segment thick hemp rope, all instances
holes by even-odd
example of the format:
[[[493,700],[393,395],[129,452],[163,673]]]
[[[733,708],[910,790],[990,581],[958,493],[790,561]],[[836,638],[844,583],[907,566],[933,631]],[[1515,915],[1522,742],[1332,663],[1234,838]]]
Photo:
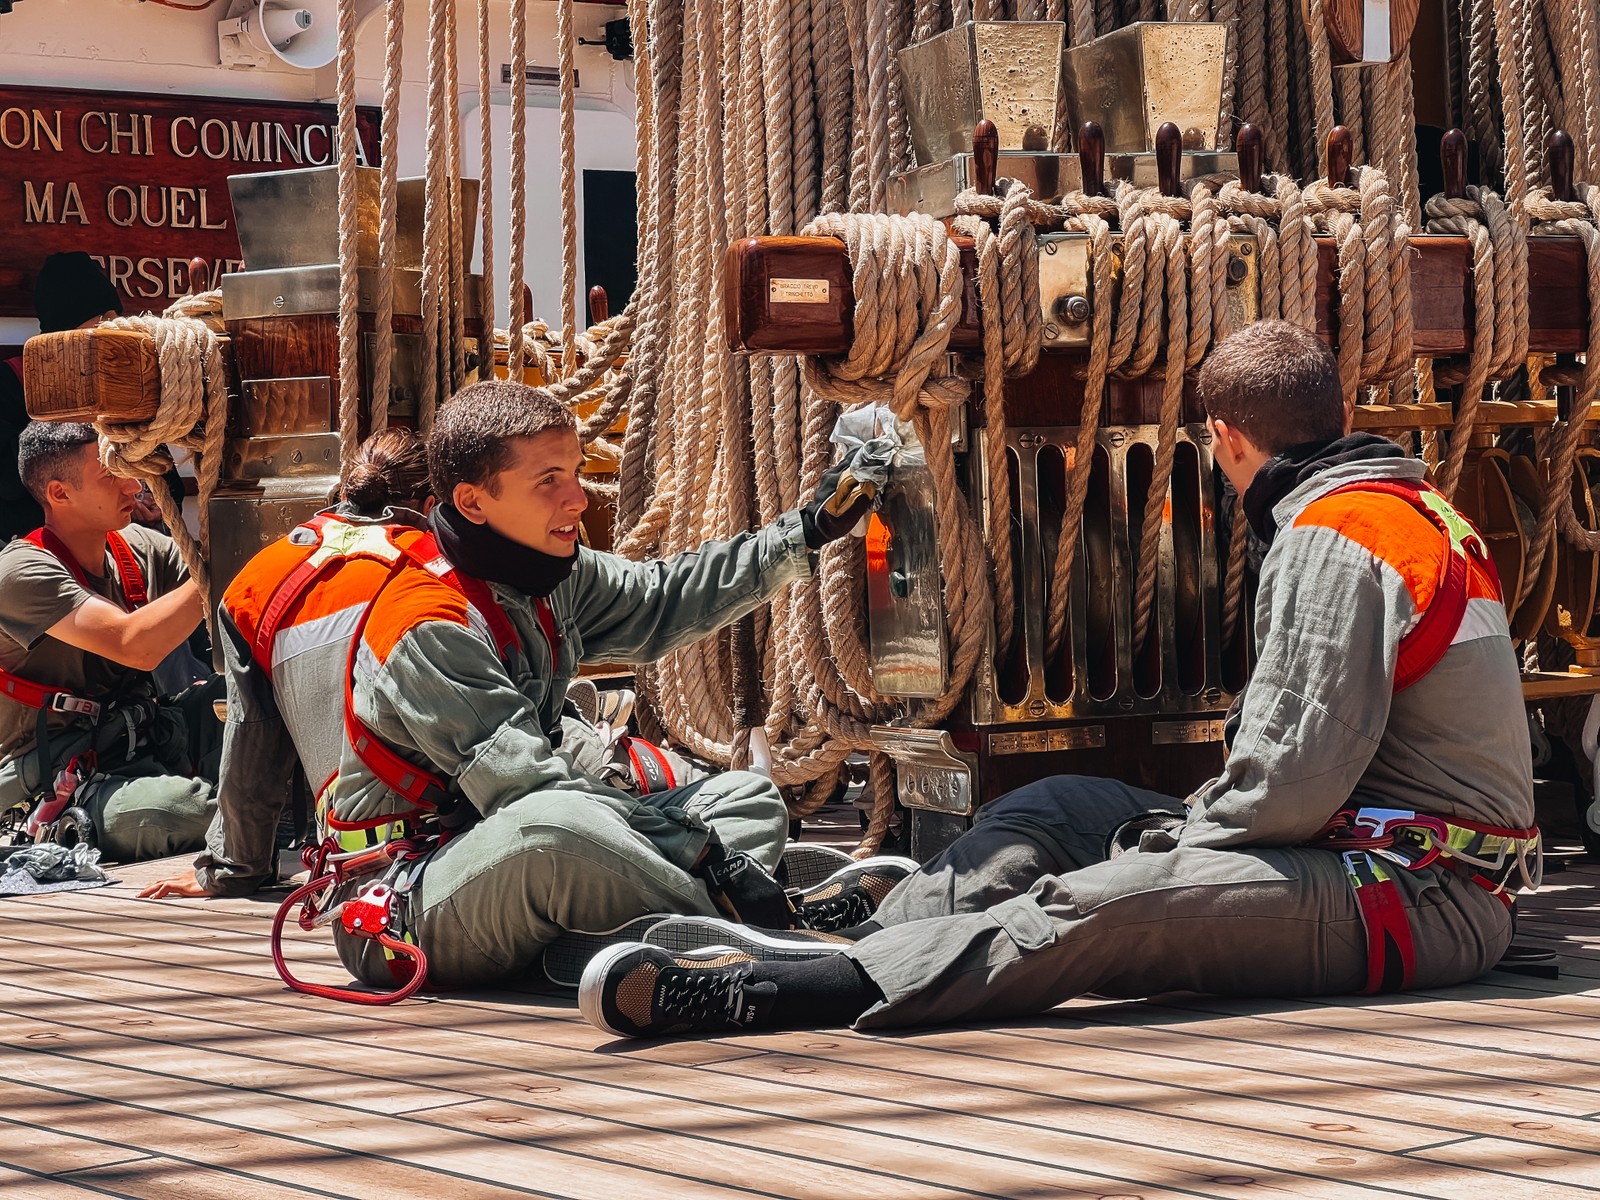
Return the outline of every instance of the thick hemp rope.
[[[339,384],[339,434],[341,467],[352,464],[360,438],[360,406],[362,394],[359,345],[359,272],[358,249],[359,227],[357,163],[356,82],[356,4],[344,2],[338,6],[337,71],[338,156],[337,179],[339,278],[338,336],[340,373]]]
[[[1571,482],[1576,453],[1588,436],[1588,425],[1596,399],[1600,397],[1600,321],[1591,321],[1585,359],[1574,380],[1549,367],[1542,374],[1546,382],[1564,383],[1575,388],[1567,414],[1543,438],[1549,461],[1549,483],[1543,499],[1534,538],[1529,548],[1525,578],[1536,576],[1557,528],[1568,543],[1588,553],[1600,552],[1600,534],[1585,530],[1572,507]],[[1544,194],[1529,197],[1529,206],[1536,223],[1533,231],[1536,236],[1565,235],[1577,237],[1585,248],[1587,263],[1587,292],[1591,311],[1600,312],[1600,188],[1588,184],[1578,189],[1578,202],[1556,202]]]
[[[527,185],[526,158],[526,105],[513,102],[510,106],[509,193],[509,264],[507,286],[508,378],[521,381],[525,361],[523,328],[530,315],[526,310],[524,297]],[[525,87],[527,59],[526,0],[510,0],[510,73],[514,99]]]
[[[1447,496],[1455,496],[1484,391],[1491,378],[1508,376],[1521,367],[1527,359],[1528,329],[1525,289],[1514,287],[1518,263],[1526,264],[1526,246],[1522,231],[1498,195],[1486,188],[1470,187],[1462,200],[1434,197],[1428,201],[1429,232],[1466,236],[1473,250],[1472,275],[1474,287],[1474,339],[1462,382],[1461,397],[1450,437],[1448,456],[1440,463],[1437,484]]]
[[[560,187],[562,210],[562,285],[561,296],[563,337],[561,369],[563,375],[570,375],[576,368],[577,248],[578,230],[575,131],[575,36],[573,28],[573,0],[558,0],[556,37],[559,63]]]
[[[478,353],[478,374],[480,379],[492,379],[495,362],[492,331],[495,327],[494,249],[493,226],[493,160],[490,15],[490,0],[479,0],[478,17],[478,68],[480,135],[480,178],[479,199],[481,230],[482,285],[477,294],[479,323],[487,336],[481,336]]]
[[[983,370],[984,449],[998,644],[1001,656],[1009,652],[1016,634],[1016,601],[1011,535],[1011,494],[1005,419],[1005,378],[1030,373],[1037,362],[1043,335],[1043,319],[1039,306],[1036,230],[1027,207],[1032,195],[1026,187],[1013,183],[1002,200],[998,234],[982,216],[960,216],[951,224],[954,231],[974,238],[978,269],[977,295],[982,314],[984,359]],[[959,212],[966,197],[956,203]]]
[[[388,0],[386,8],[379,200],[378,249],[378,295],[374,320],[376,348],[373,363],[373,383],[369,419],[371,433],[381,432],[387,426],[392,382],[395,340],[393,328],[397,219],[399,141],[399,100],[403,79],[404,0]]]
[[[143,332],[155,341],[161,378],[161,401],[150,421],[122,423],[97,420],[94,424],[100,438],[100,459],[112,474],[146,480],[190,574],[196,580],[208,624],[212,621],[210,574],[210,500],[220,477],[228,411],[227,375],[220,337],[215,326],[220,323],[221,293],[216,291],[179,301],[160,317],[143,315],[119,317],[101,324],[100,328]],[[180,508],[161,481],[173,462],[162,446],[186,448],[195,454],[200,537],[191,535]]]

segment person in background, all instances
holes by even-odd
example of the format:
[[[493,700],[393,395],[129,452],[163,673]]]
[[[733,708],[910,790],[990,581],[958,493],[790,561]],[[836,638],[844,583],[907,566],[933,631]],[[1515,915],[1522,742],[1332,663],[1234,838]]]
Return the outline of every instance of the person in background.
[[[55,837],[54,825],[70,809],[80,836],[93,836],[107,860],[130,861],[197,849],[213,812],[212,788],[222,733],[211,706],[222,694],[220,677],[185,689],[178,697],[164,698],[153,674],[202,621],[201,599],[171,539],[129,523],[139,483],[110,474],[99,460],[97,433],[87,424],[34,422],[19,438],[18,475],[44,510],[44,525],[0,550],[0,812],[29,812],[28,836]]]
[[[35,281],[34,303],[41,334],[89,327],[122,313],[121,297],[89,254],[77,251],[53,254],[42,265]],[[44,515],[41,506],[24,485],[16,468],[19,437],[30,420],[25,403],[22,356],[17,356],[0,363],[0,545],[43,525]]]
[[[1251,527],[1266,546],[1256,610],[1257,655],[1222,772],[1185,800],[1132,788],[1115,780],[1068,775],[1040,780],[982,807],[971,830],[888,895],[873,917],[841,931],[839,953],[792,963],[708,948],[677,956],[658,945],[616,945],[590,963],[579,997],[585,1019],[620,1037],[853,1024],[864,1029],[1003,1019],[1043,1011],[1076,996],[1143,997],[1176,990],[1262,998],[1433,989],[1467,981],[1496,965],[1512,938],[1511,894],[1539,880],[1529,732],[1499,583],[1482,538],[1423,477],[1424,464],[1375,434],[1353,434],[1334,356],[1313,332],[1283,321],[1259,321],[1221,341],[1198,374],[1214,456],[1240,493]]]

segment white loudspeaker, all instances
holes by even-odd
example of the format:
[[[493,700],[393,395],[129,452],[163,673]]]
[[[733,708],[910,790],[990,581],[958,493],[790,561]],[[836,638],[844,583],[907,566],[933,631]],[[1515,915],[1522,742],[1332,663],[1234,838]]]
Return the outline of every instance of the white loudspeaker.
[[[334,62],[338,47],[338,10],[341,0],[232,0],[228,18],[218,23],[219,53],[223,66],[248,67],[268,65],[274,57],[291,66],[303,69],[318,69]],[[358,29],[382,8],[386,0],[354,0]]]

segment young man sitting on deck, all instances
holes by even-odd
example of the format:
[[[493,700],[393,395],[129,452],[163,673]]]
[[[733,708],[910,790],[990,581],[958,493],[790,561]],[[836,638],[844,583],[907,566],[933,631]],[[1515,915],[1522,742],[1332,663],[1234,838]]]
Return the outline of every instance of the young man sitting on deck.
[[[1380,437],[1350,433],[1334,357],[1311,332],[1282,322],[1260,322],[1223,341],[1199,377],[1217,462],[1238,489],[1254,532],[1269,542],[1257,599],[1257,660],[1222,773],[1184,802],[1101,778],[1056,777],[1023,788],[982,809],[972,830],[895,890],[838,954],[801,961],[766,961],[747,953],[613,946],[589,964],[579,997],[586,1018],[627,1038],[848,1023],[871,1028],[992,1019],[1039,1012],[1078,995],[1141,997],[1176,990],[1247,996],[1302,996],[1437,987],[1469,980],[1497,963],[1511,938],[1510,891],[1538,882],[1530,751],[1519,681],[1497,580],[1480,538],[1423,478],[1423,464]],[[693,944],[694,921],[679,920],[677,945]],[[719,941],[714,923],[699,923],[702,947]]]
[[[115,477],[99,462],[97,433],[87,424],[34,422],[19,437],[19,476],[46,513],[43,526],[0,547],[0,812],[29,813],[26,837],[93,839],[107,860],[126,862],[190,851],[201,845],[213,811],[211,794],[221,733],[211,702],[222,695],[220,678],[193,685],[192,671],[171,680],[172,697],[160,697],[154,672],[189,639],[203,617],[200,598],[171,538],[129,523],[140,481]]]
[[[317,544],[309,526],[258,556],[227,591],[221,628],[231,656],[228,764],[269,764],[320,738],[328,743],[305,763],[320,785],[319,819],[347,851],[395,838],[415,839],[420,856],[400,855],[390,878],[400,898],[387,932],[425,950],[430,983],[445,987],[484,985],[524,972],[563,931],[607,931],[650,913],[731,913],[760,924],[817,923],[803,902],[796,913],[769,874],[783,855],[787,809],[770,779],[737,770],[677,786],[670,772],[639,796],[587,773],[562,744],[564,699],[582,661],[648,662],[737,620],[786,585],[809,575],[812,552],[855,526],[871,499],[840,487],[846,464],[827,474],[817,500],[763,528],[657,562],[634,562],[579,545],[584,456],[570,411],[544,391],[491,380],[464,389],[440,413],[427,447],[436,505],[424,531],[373,531],[398,550],[369,582],[374,563],[353,558],[285,608],[275,629],[265,619],[297,548]],[[149,888],[156,895],[241,895],[270,878],[278,800],[259,789],[224,785],[217,826],[196,872]],[[393,985],[392,949],[336,926],[341,956],[354,974],[373,985]],[[850,888],[887,887],[914,866],[884,862],[851,867]],[[278,711],[296,731],[262,738],[249,713]],[[304,722],[345,689],[354,668],[343,720]],[[270,680],[251,670],[253,659],[270,663]]]

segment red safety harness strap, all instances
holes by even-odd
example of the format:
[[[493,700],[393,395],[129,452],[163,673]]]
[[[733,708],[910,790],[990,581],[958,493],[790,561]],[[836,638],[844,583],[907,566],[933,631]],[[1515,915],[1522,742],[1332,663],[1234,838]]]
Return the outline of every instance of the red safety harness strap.
[[[114,531],[106,534],[106,543],[116,567],[123,594],[130,606],[130,611],[140,608],[148,602],[144,577],[137,560],[126,540]],[[72,553],[55,533],[47,527],[40,527],[23,536],[25,540],[55,556],[71,574],[77,583],[87,591],[94,592],[85,572]]]
[[[1353,492],[1377,493],[1400,498],[1431,523],[1445,539],[1446,551],[1434,595],[1412,629],[1402,637],[1398,648],[1394,687],[1396,694],[1415,684],[1437,665],[1451,646],[1464,618],[1469,598],[1469,557],[1490,576],[1497,599],[1501,593],[1497,572],[1476,530],[1462,542],[1460,550],[1445,519],[1423,499],[1423,492],[1435,492],[1430,486],[1390,480],[1365,480],[1342,486],[1326,494],[1330,496]]]
[[[422,816],[435,811],[447,792],[442,778],[402,758],[365,725],[356,714],[353,689],[355,667],[365,628],[384,591],[408,565],[421,567],[462,592],[486,619],[498,654],[507,659],[519,643],[514,627],[482,581],[457,573],[439,553],[431,533],[406,546],[365,608],[350,642],[346,663],[344,717],[346,735],[356,754],[378,780],[413,806],[410,813],[390,814],[369,822],[353,823],[340,822],[329,812],[328,826],[339,829],[360,829]]]
[[[308,555],[275,588],[263,610],[252,643],[252,655],[258,664],[270,671],[272,650],[277,634],[288,612],[323,574],[347,561],[348,556],[336,554],[317,562],[315,551],[320,545],[324,529],[334,519],[331,514],[322,513],[304,522],[289,535],[292,543],[302,529],[314,530],[318,541],[308,545]]]
[[[124,538],[115,531],[107,533],[107,544],[116,566],[123,593],[133,611],[142,607],[148,602],[145,580],[133,551]]]
[[[66,689],[35,683],[0,668],[0,694],[31,709],[69,713],[95,719],[100,715],[103,706],[98,702],[75,695]],[[106,542],[116,566],[123,594],[133,611],[147,603],[145,580],[136,558],[126,541],[117,532],[108,532]],[[23,536],[24,540],[55,557],[85,590],[97,595],[81,565],[57,535],[47,527],[40,527]]]
[[[641,794],[654,794],[677,786],[674,772],[664,752],[654,744],[641,738],[625,736],[619,741],[628,756],[635,782]]]
[[[1363,990],[1365,994],[1400,991],[1409,987],[1415,968],[1415,948],[1404,903],[1396,883],[1371,856],[1361,851],[1346,851],[1342,856],[1358,902],[1367,940],[1367,977]]]

